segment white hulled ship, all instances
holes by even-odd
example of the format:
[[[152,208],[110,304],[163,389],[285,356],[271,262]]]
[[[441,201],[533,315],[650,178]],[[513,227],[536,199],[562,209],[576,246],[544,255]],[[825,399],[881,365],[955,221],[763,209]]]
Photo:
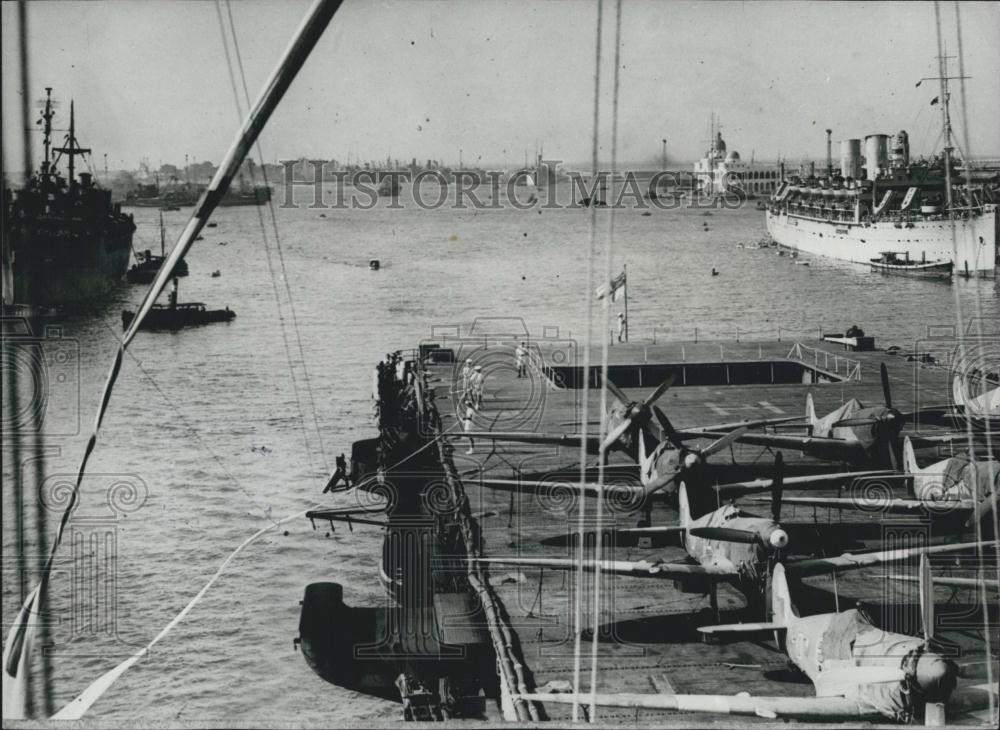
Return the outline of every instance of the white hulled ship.
[[[901,130],[890,142],[887,134],[871,134],[864,139],[864,159],[861,139],[842,140],[840,174],[833,170],[828,136],[827,177],[788,177],[770,197],[766,218],[768,231],[777,244],[806,252],[868,265],[889,253],[908,261],[952,263],[958,275],[996,277],[999,242],[997,222],[997,189],[987,181],[977,182],[968,165],[961,172],[951,159],[951,128],[948,110],[947,78],[941,79],[946,144],[942,155],[932,160],[911,163],[907,133]]]

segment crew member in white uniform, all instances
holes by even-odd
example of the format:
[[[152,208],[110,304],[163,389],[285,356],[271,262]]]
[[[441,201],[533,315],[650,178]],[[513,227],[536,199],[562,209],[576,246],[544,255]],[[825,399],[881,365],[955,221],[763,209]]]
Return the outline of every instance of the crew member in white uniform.
[[[528,353],[523,340],[515,350],[515,357],[517,369],[517,377],[520,378],[526,376]]]
[[[469,398],[470,392],[472,371],[472,360],[467,358],[460,373],[461,381],[461,395],[458,402],[462,402]]]
[[[482,409],[483,405],[483,395],[485,375],[482,371],[482,366],[475,365],[470,381],[471,382],[473,401],[477,409]]]
[[[463,419],[463,431],[466,433],[470,433],[473,429],[473,421],[475,413],[475,408],[471,400],[464,400],[465,411],[465,415]],[[472,437],[469,437],[469,449],[464,453],[471,454],[474,452],[474,441]]]

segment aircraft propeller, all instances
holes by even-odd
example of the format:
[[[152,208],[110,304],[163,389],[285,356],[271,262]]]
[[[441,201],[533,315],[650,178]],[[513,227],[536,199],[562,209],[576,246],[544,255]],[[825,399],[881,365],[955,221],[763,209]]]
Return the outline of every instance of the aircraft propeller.
[[[778,451],[775,458],[775,472],[772,482],[772,493],[771,512],[772,518],[777,527],[769,533],[766,541],[760,532],[748,530],[711,526],[692,528],[688,530],[690,535],[701,538],[748,544],[760,543],[770,552],[772,561],[778,559],[778,551],[786,547],[788,543],[788,533],[780,527],[780,517],[783,488],[784,463],[782,453]]]
[[[660,475],[643,487],[647,498],[657,491],[677,480],[683,478],[690,486],[692,482],[689,478],[689,472],[705,464],[708,458],[714,454],[727,448],[748,432],[748,428],[744,427],[737,429],[726,434],[702,449],[693,449],[684,445],[676,431],[661,409],[654,407],[653,411],[657,418],[667,438],[682,455],[678,470],[673,473],[668,473]]]
[[[670,388],[674,381],[674,375],[670,374],[644,401],[636,401],[631,399],[616,385],[609,379],[605,379],[604,383],[613,396],[624,406],[624,417],[622,422],[608,433],[601,445],[602,452],[606,453],[622,436],[631,431],[643,429],[651,420],[653,404]]]
[[[882,445],[888,452],[889,461],[895,471],[899,471],[901,447],[900,434],[906,419],[913,414],[904,414],[893,407],[890,382],[886,365],[882,363],[880,367],[881,382],[885,407],[878,415],[843,419],[833,424],[833,428],[850,427],[872,427],[878,444]]]

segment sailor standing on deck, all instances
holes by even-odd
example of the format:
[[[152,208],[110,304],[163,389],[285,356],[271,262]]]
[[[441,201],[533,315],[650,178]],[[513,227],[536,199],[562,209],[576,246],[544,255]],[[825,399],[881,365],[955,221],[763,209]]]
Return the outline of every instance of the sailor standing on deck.
[[[515,350],[515,357],[517,369],[517,377],[521,378],[526,376],[527,362],[528,353],[524,342],[522,341]]]
[[[177,304],[178,292],[178,278],[174,277],[172,280],[172,285],[171,290],[169,293],[169,305],[171,309],[176,309]]]
[[[482,409],[483,403],[483,393],[485,376],[480,365],[475,365],[470,381],[472,392],[472,397],[474,404],[477,409]]]
[[[473,371],[471,358],[467,358],[460,373],[461,381],[461,395],[458,401],[463,402],[470,397],[471,387],[471,378]]]
[[[476,409],[471,399],[466,399],[463,403],[465,410],[464,418],[462,416],[463,428],[464,433],[470,433],[473,429],[473,422]],[[469,449],[464,453],[471,454],[474,452],[474,442],[473,438],[469,437]]]
[[[619,312],[618,317],[618,341],[619,343],[624,341],[624,339],[626,328],[626,321],[625,316],[623,312]]]
[[[349,477],[347,475],[347,468],[345,456],[342,452],[335,460],[336,465],[336,469],[323,491],[325,493],[332,491],[337,491],[337,485],[342,479],[344,483],[343,489],[348,489],[350,485]]]

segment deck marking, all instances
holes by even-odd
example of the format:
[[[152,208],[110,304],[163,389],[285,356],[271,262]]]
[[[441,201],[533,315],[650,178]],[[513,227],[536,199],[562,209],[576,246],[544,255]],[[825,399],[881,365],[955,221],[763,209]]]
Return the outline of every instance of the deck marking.
[[[763,408],[774,413],[779,414],[784,414],[787,412],[779,407],[775,406],[767,401],[758,401],[758,405]]]
[[[648,677],[650,682],[656,690],[658,694],[667,695],[676,695],[676,690],[665,673],[660,673],[659,676],[651,675]]]
[[[718,405],[712,402],[705,402],[705,405],[715,413],[721,416],[730,416],[732,411],[740,410],[747,411],[747,410],[755,412],[759,410],[755,405],[746,404],[740,405],[728,405],[724,407]]]

